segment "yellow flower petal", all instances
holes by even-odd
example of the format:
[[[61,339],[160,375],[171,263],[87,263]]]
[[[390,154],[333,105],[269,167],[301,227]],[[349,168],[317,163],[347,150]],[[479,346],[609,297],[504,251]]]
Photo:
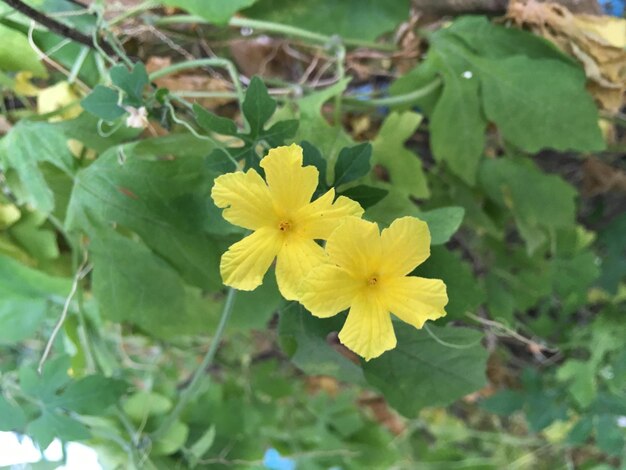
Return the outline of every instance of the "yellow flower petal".
[[[344,270],[336,266],[326,264],[318,267],[310,272],[304,279],[299,288],[299,300],[313,315],[322,318],[331,317],[342,311],[347,309],[357,295],[362,283],[354,279]]]
[[[278,224],[269,190],[266,184],[258,173],[253,169],[245,173],[241,172],[227,173],[216,178],[211,195],[217,207],[224,208],[223,217],[231,223],[238,226],[253,230],[266,226],[274,226]]]
[[[324,262],[326,258],[323,248],[312,240],[301,238],[295,236],[291,236],[286,238],[282,247],[277,257],[276,274],[279,289],[283,297],[288,300],[298,300],[298,288],[303,279],[311,270]]]
[[[374,274],[379,267],[382,253],[380,236],[378,227],[375,223],[352,217],[347,217],[329,237],[326,246],[330,261],[345,269],[356,278],[365,278],[370,275]]]
[[[383,255],[382,259],[381,274],[389,276],[404,276],[412,271],[417,266],[425,261],[430,255],[430,243],[431,239],[428,226],[425,222],[413,217],[402,217],[394,221],[388,228],[383,230],[381,236]]]
[[[264,276],[281,248],[282,238],[277,230],[270,228],[262,228],[231,246],[221,259],[220,270],[224,284],[242,290],[253,290],[261,284]]]
[[[311,166],[303,167],[302,148],[297,145],[293,144],[289,146],[278,147],[270,150],[267,156],[261,160],[260,165],[265,171],[266,180],[268,185],[277,211],[281,211],[281,215],[291,215],[300,208],[309,203],[317,186],[319,173],[315,167]]]
[[[427,320],[434,320],[446,315],[444,308],[448,301],[446,287],[442,280],[430,279],[411,276],[391,279],[384,283],[384,291],[380,300],[385,304],[386,308],[403,321],[412,325],[417,328],[421,328]]]
[[[345,324],[339,334],[340,341],[348,348],[368,361],[373,358],[380,356],[383,352],[392,349],[396,346],[396,339],[390,315],[381,301],[374,295],[359,295],[354,299]]]
[[[334,189],[331,189],[323,195],[311,203],[304,206],[294,215],[295,222],[303,235],[313,239],[317,239],[326,240],[337,227],[339,222],[345,217],[350,216],[361,217],[364,211],[362,207],[356,202],[342,195],[334,201],[335,193]]]

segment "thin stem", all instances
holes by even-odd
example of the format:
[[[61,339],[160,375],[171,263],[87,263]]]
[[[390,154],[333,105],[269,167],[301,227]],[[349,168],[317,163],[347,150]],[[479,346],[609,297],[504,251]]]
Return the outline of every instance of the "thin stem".
[[[37,372],[41,374],[45,363],[50,353],[55,340],[63,325],[67,317],[72,299],[77,290],[79,282],[88,274],[90,270],[87,266],[87,259],[86,256],[76,273],[69,293],[65,301],[61,315],[50,336],[38,365]]]
[[[208,350],[200,364],[194,373],[186,388],[181,392],[179,400],[173,410],[163,421],[157,430],[151,436],[154,442],[165,435],[177,420],[184,409],[197,392],[202,379],[205,377],[206,371],[211,365],[213,361],[220,343],[220,341],[233,309],[237,291],[230,287],[222,311],[221,317],[214,336]]]
[[[239,17],[234,17],[229,20],[228,25],[232,27],[247,28],[256,29],[265,31],[308,40],[325,45],[332,41],[332,37],[293,26],[265,21]],[[157,26],[172,24],[197,23],[209,23],[206,19],[192,15],[173,15],[156,20],[154,24]],[[345,45],[356,47],[365,47],[378,50],[392,51],[397,49],[394,45],[384,44],[355,39],[341,39]]]
[[[382,98],[366,98],[362,99],[353,97],[344,97],[344,101],[352,105],[368,107],[371,106],[390,106],[408,104],[413,101],[428,95],[436,90],[441,86],[442,82],[441,78],[437,78],[430,83],[409,93]]]
[[[210,66],[225,68],[228,72],[238,95],[243,102],[243,90],[234,66],[232,62],[226,59],[220,58],[204,58],[200,59],[181,62],[163,68],[151,73],[149,76],[150,81],[153,81],[164,76],[179,72],[179,71],[194,68]]]
[[[70,84],[74,82],[83,66],[86,59],[90,51],[90,48],[86,46],[83,46],[80,51],[78,56],[76,59],[74,64],[71,69],[67,80]]]

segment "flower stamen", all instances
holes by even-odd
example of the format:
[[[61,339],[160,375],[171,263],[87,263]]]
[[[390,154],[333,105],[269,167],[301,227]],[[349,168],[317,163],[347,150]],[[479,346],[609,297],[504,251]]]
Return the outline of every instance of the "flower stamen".
[[[281,232],[288,232],[291,228],[292,224],[290,221],[286,220],[280,222],[278,227]]]

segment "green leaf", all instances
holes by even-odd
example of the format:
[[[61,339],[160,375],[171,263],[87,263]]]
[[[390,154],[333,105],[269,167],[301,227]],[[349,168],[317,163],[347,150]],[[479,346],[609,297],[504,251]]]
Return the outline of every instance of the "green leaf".
[[[464,317],[466,312],[473,312],[485,299],[485,293],[468,264],[460,259],[457,254],[442,247],[432,247],[430,257],[415,270],[416,275],[428,278],[442,279],[447,287],[449,302],[446,308],[447,316],[438,322],[449,321]]]
[[[486,383],[485,371],[488,353],[480,344],[481,333],[466,328],[446,328],[427,326],[438,341],[425,330],[417,330],[411,326],[397,321],[394,325],[398,342],[396,348],[371,361],[364,363],[363,368],[367,381],[381,391],[390,405],[407,417],[414,417],[420,409],[429,406],[445,406],[462,397],[483,387]]]
[[[596,442],[598,447],[603,451],[610,455],[617,456],[622,454],[625,442],[624,433],[617,423],[617,417],[613,415],[599,415],[597,419],[595,427]]]
[[[322,319],[315,318],[299,304],[293,303],[281,312],[279,328],[281,343],[285,351],[295,365],[309,375],[327,375],[345,382],[363,384],[363,374],[361,368],[342,355],[328,343],[327,338],[329,333],[340,330],[343,319],[342,315],[329,319]]]
[[[118,105],[118,93],[112,89],[101,85],[97,85],[88,96],[81,100],[81,106],[88,112],[101,119],[108,121],[113,121],[126,113],[124,109]]]
[[[214,444],[216,436],[216,428],[212,425],[201,435],[189,449],[190,455],[190,467],[196,466],[198,462]]]
[[[544,148],[560,150],[596,151],[605,149],[605,143],[598,125],[598,113],[592,98],[585,89],[585,76],[582,70],[576,70],[568,64],[551,60],[532,60],[525,57],[512,57],[495,61],[487,60],[476,61],[482,84],[482,91],[485,113],[489,120],[495,122],[506,140],[523,150],[534,153]]]
[[[251,8],[245,11],[246,16],[254,18],[293,26],[328,35],[339,35],[345,38],[367,40],[373,40],[382,34],[392,30],[400,23],[409,19],[410,0],[395,0],[391,2],[382,2],[374,0],[343,0],[339,2],[334,2],[330,0],[319,0],[312,3],[305,0],[260,0]]]
[[[0,71],[13,72],[27,71],[32,73],[37,77],[46,77],[47,73],[46,69],[41,62],[36,52],[30,45],[26,36],[19,32],[4,25],[0,24],[0,37],[3,39],[0,42]]]
[[[0,431],[12,431],[21,429],[27,424],[26,416],[20,407],[9,403],[1,394],[0,397]]]
[[[480,407],[491,413],[494,413],[501,416],[509,416],[515,412],[520,411],[524,404],[524,396],[521,392],[512,390],[503,390],[485,399],[480,401]]]
[[[156,455],[169,455],[174,453],[180,449],[186,442],[189,431],[189,427],[184,423],[180,421],[176,421],[163,436],[154,442],[151,454]]]
[[[201,300],[186,288],[180,276],[164,261],[153,253],[144,245],[133,241],[111,231],[100,231],[90,246],[94,268],[93,275],[93,291],[103,316],[113,321],[133,323],[153,335],[165,338],[178,334],[197,334],[207,330],[205,318],[209,310],[202,310]]]
[[[623,262],[623,242],[626,237],[626,214],[622,214],[609,223],[598,235],[597,246],[602,256],[601,273],[598,284],[612,294],[616,294],[620,283],[626,278],[626,263]]]
[[[585,362],[574,359],[569,359],[560,366],[557,372],[557,377],[560,381],[571,382],[568,387],[569,392],[581,408],[587,408],[595,399],[597,390],[596,371],[594,365],[589,362]]]
[[[40,328],[43,321],[52,311],[57,312],[61,307],[65,298],[69,292],[71,283],[69,279],[56,278],[26,266],[13,259],[0,255],[0,306],[0,344],[16,344],[26,339],[33,337]]]
[[[371,186],[363,185],[357,185],[359,186],[352,187],[339,193],[340,196],[345,196],[357,202],[365,209],[376,204],[384,198],[388,194],[388,190]]]
[[[181,8],[193,14],[197,15],[214,24],[226,24],[231,17],[240,10],[252,5],[258,0],[213,0],[209,1],[203,0],[161,0],[166,5],[173,6]]]
[[[82,424],[77,421],[59,413],[44,410],[40,417],[33,421],[27,426],[26,431],[37,443],[43,449],[47,448],[50,443],[56,438],[66,441],[78,441],[88,439],[90,436],[89,430]]]
[[[456,233],[462,223],[465,211],[460,207],[444,207],[424,212],[420,212],[417,217],[426,222],[428,225],[431,236],[431,245],[439,245],[448,242],[454,233]]]
[[[579,419],[569,433],[567,439],[567,443],[574,445],[581,445],[590,437],[593,430],[593,422],[592,417],[588,416],[584,416]]]
[[[168,412],[173,406],[172,401],[168,398],[155,392],[141,391],[134,394],[125,401],[123,405],[124,412],[132,419],[136,422],[141,423],[149,417],[162,415]]]
[[[326,161],[317,147],[307,141],[302,141],[300,144],[303,150],[303,166],[313,166],[317,168],[319,173],[319,179],[320,179],[316,193],[320,195],[328,189],[327,178],[327,161]]]
[[[100,157],[94,164],[78,173],[68,209],[66,225],[69,230],[82,230],[97,238],[102,228],[117,224],[135,232],[155,252],[174,266],[188,283],[209,290],[221,287],[221,279],[218,272],[219,252],[215,242],[204,229],[209,220],[209,196],[214,176],[207,168],[203,156],[211,151],[211,144],[186,134],[177,134],[163,138],[147,139],[138,143],[112,149]],[[121,165],[119,159],[122,154],[128,159]]]
[[[574,188],[557,176],[544,174],[529,160],[524,159],[500,158],[496,159],[485,160],[481,166],[479,176],[480,183],[490,199],[513,213],[521,236],[525,239],[529,253],[533,253],[545,242],[554,235],[555,229],[573,227],[575,220],[575,198],[577,193]]]
[[[106,408],[116,403],[119,398],[126,390],[128,386],[125,382],[118,380],[105,377],[101,375],[91,375],[70,383],[60,396],[46,405],[67,409],[82,414],[100,415]]]
[[[258,137],[262,132],[265,124],[275,112],[276,108],[276,102],[271,98],[263,81],[259,77],[254,76],[251,81],[247,90],[244,101],[242,105],[242,109],[247,122],[250,126],[250,135],[254,138]]]
[[[373,150],[372,163],[374,167],[379,165],[383,167],[388,175],[390,181],[377,183],[385,188],[390,187],[410,197],[419,198],[428,198],[430,194],[419,157],[413,152],[407,149],[404,144],[416,131],[422,120],[422,116],[413,112],[396,113],[389,114],[385,120],[376,138],[372,143]]]
[[[484,135],[487,123],[481,109],[478,78],[472,75],[468,64],[454,61],[452,55],[442,46],[438,46],[437,53],[444,80],[443,90],[431,116],[431,147],[436,160],[446,162],[452,172],[457,175],[470,185],[474,185],[477,169],[484,149],[485,141]]]
[[[198,105],[194,103],[193,110],[198,123],[204,130],[213,131],[225,135],[237,135],[237,126],[232,120],[218,116]]]
[[[353,140],[340,125],[331,125],[324,116],[322,112],[323,105],[329,100],[345,91],[350,81],[350,78],[346,78],[329,87],[301,98],[297,102],[299,113],[300,125],[297,133],[295,137],[295,141],[307,141],[316,146],[319,150],[324,158],[332,165],[336,158],[338,149],[355,144]]]
[[[143,63],[137,61],[130,72],[126,66],[120,64],[113,67],[110,71],[111,80],[113,84],[123,90],[126,94],[125,104],[137,107],[143,103],[143,90],[148,83],[149,79],[146,69]]]
[[[344,184],[351,182],[364,176],[369,172],[371,165],[372,146],[367,142],[344,148],[340,152],[334,168],[334,182],[333,186],[338,187]]]
[[[11,130],[0,143],[0,164],[6,168],[14,170],[19,178],[23,190],[18,192],[24,202],[46,214],[51,212],[54,207],[54,197],[39,166],[40,162],[48,162],[67,173],[71,174],[74,170],[74,160],[68,148],[64,135],[52,125],[44,122],[34,122],[22,120],[15,126]]]
[[[142,130],[123,126],[114,131],[111,131],[104,136],[99,133],[98,128],[98,118],[88,113],[82,113],[73,120],[66,120],[54,123],[54,127],[59,128],[67,139],[76,139],[90,149],[101,152],[121,143],[132,139],[142,132]]]

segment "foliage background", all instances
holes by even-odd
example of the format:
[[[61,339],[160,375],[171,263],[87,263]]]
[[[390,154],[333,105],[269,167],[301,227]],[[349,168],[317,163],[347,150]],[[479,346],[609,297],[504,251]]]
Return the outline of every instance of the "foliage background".
[[[0,429],[30,435],[43,449],[54,439],[84,442],[96,450],[105,468],[515,468],[626,468],[626,366],[624,297],[624,86],[626,23],[620,18],[576,15],[558,5],[512,2],[504,17],[452,16],[412,8],[408,0],[390,2],[274,0],[127,2],[32,0],[27,4],[82,35],[69,39],[0,2],[0,85],[3,95],[0,128]],[[303,145],[306,160],[327,177],[318,190],[331,187],[362,202],[368,218],[383,226],[406,214],[427,221],[433,237],[432,255],[416,274],[445,280],[450,298],[447,317],[421,331],[397,323],[398,348],[366,364],[348,353],[335,338],[342,319],[320,320],[280,298],[272,275],[253,293],[226,294],[218,273],[220,254],[244,233],[224,221],[209,196],[214,177],[236,169],[235,161],[254,168],[268,148],[292,141]],[[233,314],[222,335],[220,311],[233,301]],[[620,16],[619,2],[602,2],[608,13]],[[144,106],[149,120],[136,116],[137,128],[127,119]]]

